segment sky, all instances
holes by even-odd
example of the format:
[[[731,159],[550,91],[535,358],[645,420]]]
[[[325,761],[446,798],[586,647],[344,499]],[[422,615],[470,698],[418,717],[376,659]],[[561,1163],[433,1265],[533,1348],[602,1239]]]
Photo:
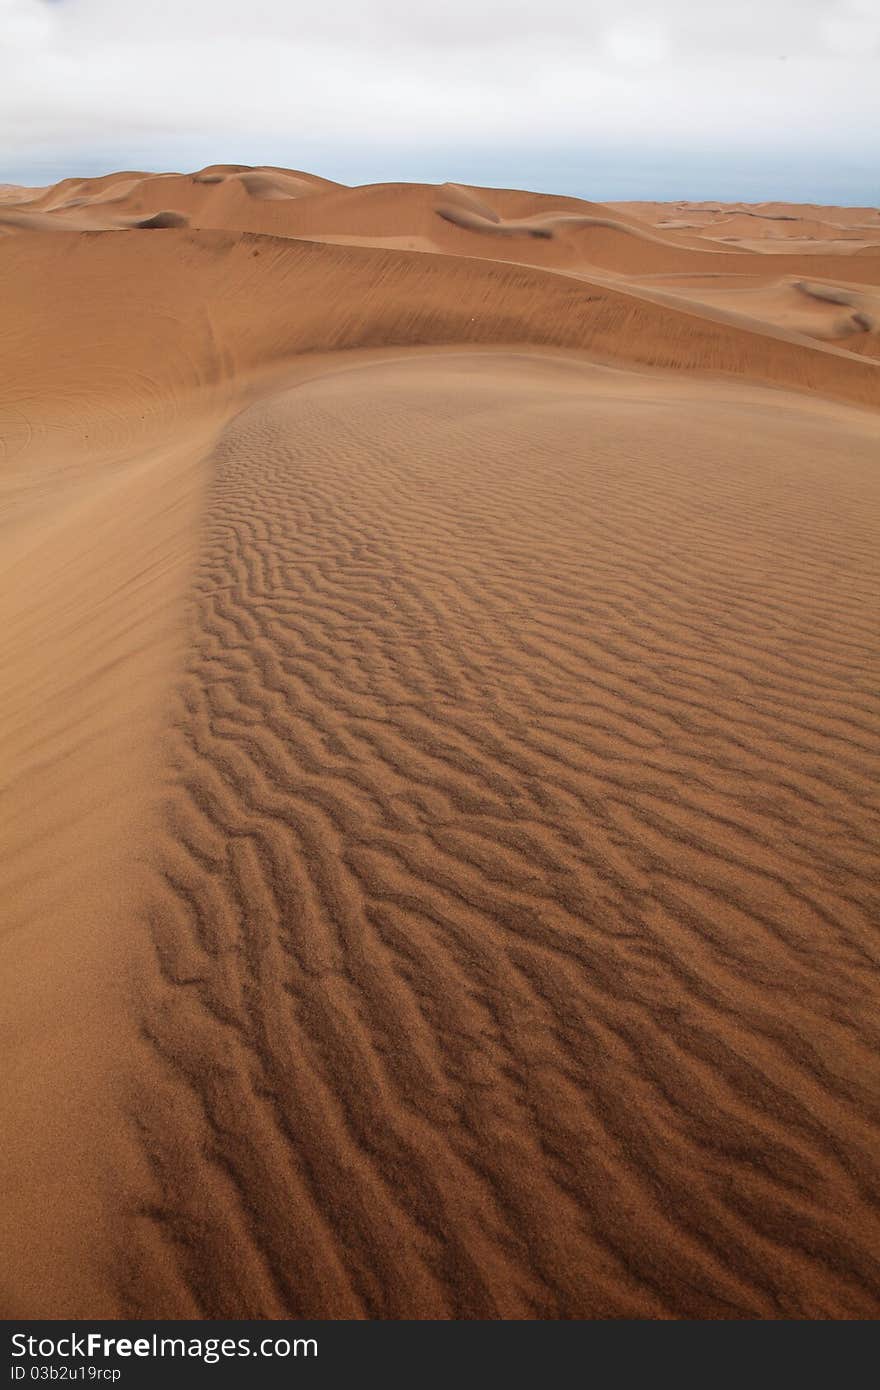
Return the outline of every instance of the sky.
[[[193,170],[215,161],[303,168],[349,184],[393,180],[454,181],[568,193],[596,199],[657,198],[785,199],[872,204],[880,202],[880,0],[482,0],[79,0],[0,0],[0,181],[41,185],[69,175],[90,175],[117,169]]]

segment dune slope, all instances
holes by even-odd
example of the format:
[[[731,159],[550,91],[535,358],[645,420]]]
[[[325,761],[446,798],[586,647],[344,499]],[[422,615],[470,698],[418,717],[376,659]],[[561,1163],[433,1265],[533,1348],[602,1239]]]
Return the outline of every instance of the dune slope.
[[[874,356],[877,253],[734,250],[653,213],[510,191],[392,185],[350,190],[298,172],[216,165],[193,176],[128,173],[5,197],[0,262],[5,321],[0,346],[0,748],[3,788],[0,972],[4,1193],[1,1305],[7,1316],[869,1318],[880,1312],[878,1189],[877,778],[880,748],[876,627],[880,367]],[[809,210],[816,227],[870,224],[867,210]],[[740,206],[703,215],[762,220]]]
[[[139,1103],[162,1200],[145,1223],[144,1249],[177,1250],[169,1306],[205,1315],[476,1316],[864,1316],[876,1308],[878,1229],[870,1200],[876,993],[870,928],[872,815],[862,774],[872,738],[864,614],[875,567],[857,493],[876,488],[872,434],[801,415],[790,401],[769,409],[747,460],[735,442],[750,402],[699,390],[640,393],[598,372],[495,357],[427,359],[326,377],[250,410],[224,435],[215,458],[189,668],[182,689],[157,893],[150,914],[158,967],[144,994],[160,1080]],[[817,476],[795,491],[778,472],[779,446],[800,440],[822,461]],[[668,410],[687,420],[674,452],[651,447]],[[828,477],[845,466],[850,480],[829,508]],[[135,1256],[130,1294],[136,1300],[147,1258]]]

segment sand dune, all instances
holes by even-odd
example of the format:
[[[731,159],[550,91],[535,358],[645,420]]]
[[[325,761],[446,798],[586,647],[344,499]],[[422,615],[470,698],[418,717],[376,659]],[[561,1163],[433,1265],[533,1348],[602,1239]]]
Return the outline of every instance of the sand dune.
[[[514,221],[501,219],[496,212],[491,216],[485,216],[465,206],[458,206],[454,204],[439,204],[436,209],[438,216],[444,220],[464,229],[501,236],[530,237],[549,239],[553,237],[555,228],[552,223],[545,221]]]
[[[840,342],[850,351],[856,346],[871,355],[880,352],[880,296],[874,291],[788,277],[730,276],[674,276],[651,275],[639,278],[639,291],[663,303],[688,302],[702,311],[709,309],[720,311],[725,322],[742,324],[758,331],[778,331],[827,342]]]
[[[787,224],[789,235],[799,235],[792,227],[811,221],[840,230],[880,229],[880,212],[877,208],[832,206],[775,201],[754,204],[680,201],[676,203],[628,202],[610,204],[616,209],[656,225],[675,219],[690,219],[692,225],[712,226],[732,218],[753,219],[764,225],[756,230],[768,235],[774,235]]]
[[[871,227],[874,209],[605,205],[507,190],[386,184],[352,190],[300,172],[216,164],[193,175],[121,172],[1,201],[0,697],[3,1115],[0,1307],[7,1316],[869,1318],[879,1313],[877,900],[880,737],[877,703],[878,251],[836,252],[837,230]],[[786,253],[719,245],[708,232],[726,218],[801,226]],[[822,249],[797,250],[806,222],[831,230]]]
[[[170,209],[163,209],[150,216],[138,219],[132,219],[131,225],[136,228],[145,229],[163,229],[184,227],[188,225],[189,220],[186,214]]]
[[[613,209],[644,221],[663,233],[695,232],[707,240],[729,245],[745,252],[784,254],[852,254],[867,247],[875,255],[880,249],[880,212],[877,208],[833,207],[785,203],[739,204],[685,203],[668,204],[646,203],[613,203]]]
[[[587,228],[603,228],[624,237],[634,237],[641,241],[668,249],[669,242],[636,224],[628,224],[616,218],[588,213],[543,213],[519,221],[503,218],[491,208],[483,209],[459,197],[451,201],[439,203],[434,210],[440,218],[465,230],[500,236],[529,237],[544,239],[558,238],[561,233],[580,231]],[[618,255],[616,261],[619,268],[623,268]],[[644,257],[643,248],[638,249]]]
[[[870,318],[866,305],[873,302],[872,297],[857,292],[853,289],[807,281],[796,281],[795,288],[810,298],[835,305],[842,305],[855,310],[865,318]],[[866,322],[862,326],[868,329],[873,325]]]

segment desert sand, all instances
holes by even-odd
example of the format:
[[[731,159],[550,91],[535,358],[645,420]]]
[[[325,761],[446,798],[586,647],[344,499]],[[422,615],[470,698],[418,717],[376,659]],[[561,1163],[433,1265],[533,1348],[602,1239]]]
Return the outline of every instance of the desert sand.
[[[866,1318],[880,1313],[878,892],[880,395],[880,213],[876,209],[671,203],[606,205],[511,190],[393,185],[350,188],[292,170],[218,165],[189,176],[131,171],[39,189],[0,188],[0,571],[2,1189],[0,1307],[5,1317]]]

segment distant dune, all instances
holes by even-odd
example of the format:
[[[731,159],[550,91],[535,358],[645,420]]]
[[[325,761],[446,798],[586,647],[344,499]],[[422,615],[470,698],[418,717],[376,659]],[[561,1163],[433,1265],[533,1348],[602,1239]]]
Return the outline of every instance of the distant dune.
[[[189,175],[129,171],[37,189],[0,188],[0,572],[0,694],[3,1118],[0,1308],[7,1317],[874,1318],[880,1311],[878,877],[878,515],[880,511],[880,214],[876,209],[701,203],[607,205],[508,189],[392,184],[349,188],[301,171],[218,164]]]

